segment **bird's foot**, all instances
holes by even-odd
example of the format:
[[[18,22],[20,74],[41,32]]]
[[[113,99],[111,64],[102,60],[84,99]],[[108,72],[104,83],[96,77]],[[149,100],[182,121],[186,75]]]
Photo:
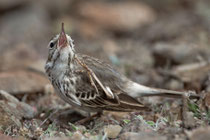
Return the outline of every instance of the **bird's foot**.
[[[94,118],[99,117],[100,117],[102,113],[100,112],[99,112],[91,116],[90,114],[88,117],[87,117],[83,119],[76,122],[75,124],[79,125],[84,124],[92,120],[94,120]]]

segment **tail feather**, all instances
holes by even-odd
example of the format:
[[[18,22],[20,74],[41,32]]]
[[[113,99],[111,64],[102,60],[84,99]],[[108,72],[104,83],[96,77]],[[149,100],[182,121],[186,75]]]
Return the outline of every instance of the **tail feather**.
[[[153,92],[154,93],[146,94],[142,94],[142,96],[162,96],[167,97],[178,98],[182,98],[183,95],[185,95],[189,96],[190,99],[198,99],[201,97],[198,95],[194,94],[190,92],[185,91],[187,92],[182,91],[184,92],[178,91],[169,90],[161,89],[155,89],[154,87]]]
[[[194,94],[193,95],[191,91],[191,93],[186,91],[187,92],[176,91],[163,89],[153,88],[147,87],[134,82],[129,82],[128,86],[127,87],[126,92],[131,96],[135,98],[136,97],[154,96],[160,96],[176,98],[182,98],[182,97],[184,94],[189,96],[190,99],[198,99],[201,97],[198,95]]]

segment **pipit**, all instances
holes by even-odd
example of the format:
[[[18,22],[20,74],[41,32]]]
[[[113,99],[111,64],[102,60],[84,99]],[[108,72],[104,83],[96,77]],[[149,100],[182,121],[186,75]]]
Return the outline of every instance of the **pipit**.
[[[148,108],[137,100],[138,97],[147,96],[164,96],[181,97],[185,92],[174,91],[170,90],[151,88],[137,83],[132,81],[121,74],[110,65],[100,60],[93,57],[81,54],[75,52],[74,45],[73,41],[69,35],[65,33],[64,28],[64,24],[62,23],[61,33],[55,36],[50,42],[48,46],[49,48],[48,58],[45,67],[46,72],[50,80],[58,95],[65,101],[74,107],[78,109],[84,110],[90,112],[100,112],[104,110],[113,111],[120,111],[127,112],[140,111]],[[190,97],[197,97],[194,95]]]

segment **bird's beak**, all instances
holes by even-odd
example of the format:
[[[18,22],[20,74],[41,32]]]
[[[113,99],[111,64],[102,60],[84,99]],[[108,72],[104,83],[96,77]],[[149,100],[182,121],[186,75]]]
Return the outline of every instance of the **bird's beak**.
[[[67,39],[64,29],[64,23],[62,23],[61,33],[60,33],[58,41],[58,47],[62,47],[60,48],[65,47],[67,46]]]

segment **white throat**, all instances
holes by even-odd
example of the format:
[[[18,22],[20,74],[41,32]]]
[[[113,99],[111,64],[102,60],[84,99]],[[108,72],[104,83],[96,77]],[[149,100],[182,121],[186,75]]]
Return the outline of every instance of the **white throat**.
[[[53,59],[53,60],[46,63],[46,66],[49,67],[50,67],[50,71],[47,73],[50,73],[50,78],[53,77],[55,79],[62,79],[64,76],[66,72],[66,71],[71,70],[75,69],[74,68],[74,65],[72,63],[74,55],[74,53],[70,47],[71,46],[67,46],[67,47],[61,49],[56,52],[60,54],[59,55],[56,60],[56,56],[58,55],[55,55],[55,59]]]

